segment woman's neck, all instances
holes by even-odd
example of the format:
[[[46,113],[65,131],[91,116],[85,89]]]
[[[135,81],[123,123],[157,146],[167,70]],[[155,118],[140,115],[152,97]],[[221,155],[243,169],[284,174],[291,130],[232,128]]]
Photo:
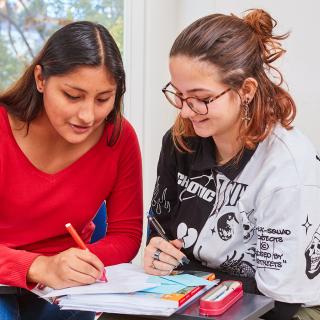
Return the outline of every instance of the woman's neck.
[[[221,165],[226,163],[236,156],[241,149],[243,148],[243,144],[239,138],[231,139],[233,138],[228,137],[224,139],[220,137],[219,138],[215,137],[213,137],[215,143],[216,149],[216,160],[217,164]]]
[[[9,120],[13,135],[18,145],[24,154],[36,168],[46,173],[53,174],[65,168],[77,160],[97,143],[103,133],[104,127],[97,129],[94,136],[93,136],[81,143],[72,144],[65,140],[54,130],[46,117],[42,114],[40,115],[30,123],[29,129],[27,135],[27,124],[9,115]]]

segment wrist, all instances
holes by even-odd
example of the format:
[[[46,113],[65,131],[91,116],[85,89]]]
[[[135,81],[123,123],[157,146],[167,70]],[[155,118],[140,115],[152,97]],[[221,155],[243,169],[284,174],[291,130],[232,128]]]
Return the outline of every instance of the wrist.
[[[43,283],[45,273],[47,272],[47,265],[48,257],[42,256],[38,256],[33,262],[30,267],[27,274],[27,282],[38,283]]]

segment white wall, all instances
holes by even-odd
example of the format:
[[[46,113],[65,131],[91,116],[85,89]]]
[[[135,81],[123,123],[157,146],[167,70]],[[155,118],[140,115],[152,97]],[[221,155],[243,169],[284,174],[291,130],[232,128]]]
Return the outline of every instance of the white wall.
[[[288,0],[273,0],[263,1],[243,0],[239,1],[235,0],[224,1],[220,0],[133,0],[140,11],[135,11],[135,15],[139,15],[138,23],[143,24],[143,32],[133,31],[133,38],[137,37],[138,41],[130,44],[136,52],[137,64],[132,59],[130,68],[136,65],[135,71],[143,70],[143,77],[140,73],[137,78],[131,73],[131,79],[128,83],[128,94],[132,97],[130,105],[125,107],[130,109],[129,118],[138,131],[143,155],[144,177],[144,198],[145,210],[149,208],[156,176],[156,167],[161,145],[161,139],[163,135],[173,123],[176,113],[174,109],[167,104],[160,89],[169,80],[168,65],[168,57],[171,46],[175,38],[182,29],[196,19],[207,14],[218,12],[227,14],[232,13],[239,15],[244,11],[251,8],[264,8],[279,22],[277,31],[282,32],[291,31],[291,36],[284,43],[287,53],[278,64],[285,78],[290,92],[297,103],[298,115],[295,124],[306,133],[320,151],[320,131],[317,126],[320,116],[320,83],[317,78],[320,73],[320,64],[318,60],[320,53],[318,30],[320,30],[320,21],[317,16],[320,9],[320,2],[311,0],[307,2],[295,2]],[[139,7],[136,2],[144,5]],[[132,87],[137,93],[133,92]]]
[[[239,1],[233,0],[226,1],[220,0],[201,0],[197,2],[190,0],[179,0],[180,12],[178,13],[179,19],[179,23],[178,28],[181,30],[190,23],[201,16],[217,12],[227,14],[233,13],[240,16],[246,10],[252,8],[262,8],[268,11],[278,22],[276,32],[283,33],[289,31],[292,33],[283,44],[287,52],[277,64],[281,71],[288,86],[289,91],[295,100],[297,107],[297,117],[295,123],[312,141],[320,151],[320,130],[318,126],[318,122],[320,117],[320,83],[319,79],[320,71],[320,43],[319,39],[320,23],[318,16],[320,9],[320,2],[315,0],[306,1],[274,0],[263,1],[253,0],[243,0]]]
[[[140,143],[143,161],[144,203],[145,213],[150,205],[156,176],[156,167],[161,145],[162,135],[171,126],[176,111],[167,104],[161,90],[169,78],[167,59],[171,45],[176,35],[177,25],[176,15],[178,11],[176,2],[171,0],[152,1],[148,0],[125,0],[125,8],[128,18],[125,29],[125,42],[127,42],[125,61],[125,67],[127,75],[127,91],[125,99],[125,114],[136,129]],[[133,262],[140,263],[143,249]],[[142,250],[146,241],[144,236],[142,246]]]
[[[170,0],[152,1],[146,1],[145,40],[146,47],[145,50],[145,111],[144,115],[145,119],[144,125],[143,150],[144,182],[144,196],[146,209],[149,207],[156,177],[156,167],[161,145],[162,135],[171,127],[176,112],[166,101],[161,90],[170,79],[167,65],[169,51],[176,35],[177,24],[176,17],[178,9],[175,1]]]

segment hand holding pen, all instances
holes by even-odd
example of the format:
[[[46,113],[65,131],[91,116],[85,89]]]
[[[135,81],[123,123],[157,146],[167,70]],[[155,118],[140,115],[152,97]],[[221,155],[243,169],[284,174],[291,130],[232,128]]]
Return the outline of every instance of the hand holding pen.
[[[95,283],[101,276],[104,269],[104,266],[98,257],[88,250],[83,250],[79,248],[70,248],[52,256],[39,256],[34,260],[29,269],[27,275],[27,282],[38,283],[55,289],[59,289]]]
[[[72,223],[67,223],[65,226],[67,230],[71,236],[74,240],[75,242],[80,248],[84,250],[88,250],[87,246],[85,244],[77,232],[71,224]],[[103,270],[101,278],[99,280],[103,282],[107,282],[106,272],[104,268],[103,269]]]
[[[169,239],[164,230],[155,217],[149,216],[148,219],[150,225],[157,233],[160,237],[153,237],[150,241],[148,245],[145,250],[144,261],[144,268],[147,273],[157,275],[166,275],[172,272],[173,269],[180,265],[189,263],[189,259],[179,250],[182,248],[182,241],[178,239],[172,240]]]

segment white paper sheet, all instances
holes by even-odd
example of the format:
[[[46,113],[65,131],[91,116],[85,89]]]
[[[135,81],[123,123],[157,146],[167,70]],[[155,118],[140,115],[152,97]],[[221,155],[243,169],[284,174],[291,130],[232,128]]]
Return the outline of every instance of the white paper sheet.
[[[136,315],[147,315],[168,316],[176,312],[179,308],[178,302],[173,300],[160,299],[158,294],[146,293],[137,292],[130,294],[117,294],[97,295],[87,296],[89,295],[64,296],[59,299],[59,304],[62,309],[102,312],[127,314]],[[217,284],[218,280],[216,281],[212,281],[212,284],[205,289],[203,289],[193,296],[187,301],[190,302],[198,297],[210,288]]]
[[[205,286],[200,291],[190,298],[189,302],[195,299],[200,295],[218,283],[218,280],[212,281],[207,281],[200,277],[185,275],[178,277],[166,277],[166,279],[145,274],[142,267],[131,264],[121,264],[106,268],[108,283],[99,282],[89,285],[63,289],[59,290],[52,290],[41,297],[45,298],[52,297],[57,297],[55,301],[62,309],[77,310],[86,310],[100,312],[128,314],[143,315],[161,315],[166,316],[170,315],[180,308],[179,303],[177,300],[164,299],[161,293],[141,292],[147,289],[154,287],[166,287],[171,286],[176,287],[180,282],[191,287],[198,285]]]
[[[149,275],[145,274],[142,268],[132,264],[125,263],[117,265],[114,266],[106,267],[106,275],[109,282],[98,282],[90,285],[80,286],[68,288],[57,290],[53,290],[46,294],[41,296],[45,298],[66,295],[92,294],[107,293],[127,293],[145,290],[151,288],[156,287],[161,284],[148,282]]]

